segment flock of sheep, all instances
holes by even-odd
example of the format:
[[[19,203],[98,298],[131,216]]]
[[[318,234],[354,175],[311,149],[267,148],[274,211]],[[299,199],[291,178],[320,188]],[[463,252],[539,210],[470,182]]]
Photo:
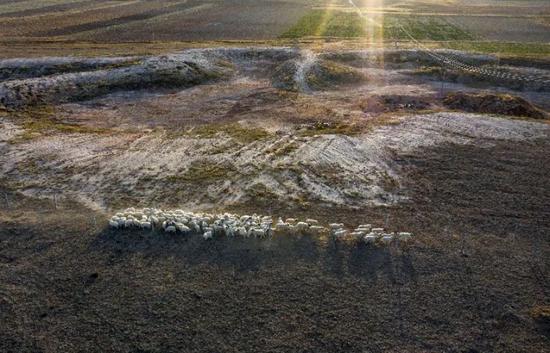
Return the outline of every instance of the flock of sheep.
[[[152,208],[137,209],[129,208],[124,211],[115,214],[109,221],[110,227],[114,229],[136,229],[153,230],[160,229],[167,233],[196,234],[201,234],[204,239],[210,239],[223,236],[231,237],[256,238],[266,238],[277,234],[316,235],[327,234],[337,239],[349,237],[370,244],[383,244],[387,245],[397,240],[401,242],[407,242],[412,240],[412,234],[407,232],[391,233],[385,232],[383,228],[373,228],[370,224],[360,225],[354,231],[350,232],[344,228],[344,224],[338,223],[329,224],[326,228],[313,219],[308,219],[301,221],[288,217],[284,222],[280,217],[276,223],[270,216],[252,215],[245,215],[241,216],[227,213],[218,215],[188,212],[181,210],[163,210]]]

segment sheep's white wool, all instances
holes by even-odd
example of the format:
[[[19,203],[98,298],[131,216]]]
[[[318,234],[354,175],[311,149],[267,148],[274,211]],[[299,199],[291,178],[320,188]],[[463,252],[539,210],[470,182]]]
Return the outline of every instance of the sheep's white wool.
[[[212,239],[221,236],[249,238],[247,237],[264,238],[274,235],[292,234],[299,235],[313,235],[328,234],[337,239],[341,239],[350,235],[351,239],[362,240],[367,243],[374,243],[389,244],[395,239],[405,242],[412,240],[412,234],[408,232],[390,233],[384,233],[384,228],[372,228],[371,224],[361,224],[351,233],[345,228],[343,223],[329,223],[328,228],[321,225],[319,221],[312,219],[301,221],[294,218],[284,220],[280,217],[274,225],[272,216],[262,216],[257,214],[240,216],[228,213],[220,214],[194,213],[179,209],[173,210],[166,210],[151,208],[138,209],[129,208],[121,212],[117,212],[108,222],[110,227],[114,230],[126,228],[131,229],[153,230],[160,229],[168,233],[199,234],[205,239]]]

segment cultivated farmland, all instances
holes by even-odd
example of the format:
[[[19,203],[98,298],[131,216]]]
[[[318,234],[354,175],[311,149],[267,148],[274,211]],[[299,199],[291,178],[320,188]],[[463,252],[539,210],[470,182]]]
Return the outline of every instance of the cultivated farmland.
[[[0,1],[0,352],[547,352],[550,322],[550,239],[550,48],[547,26],[550,7],[546,1],[356,1],[273,0]]]

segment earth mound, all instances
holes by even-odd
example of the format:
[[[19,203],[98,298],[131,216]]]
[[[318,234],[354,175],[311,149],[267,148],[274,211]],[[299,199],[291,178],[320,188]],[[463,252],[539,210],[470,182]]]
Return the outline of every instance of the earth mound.
[[[325,60],[322,60],[315,63],[306,74],[306,81],[308,86],[312,89],[316,90],[329,89],[336,86],[341,86],[351,84],[357,84],[365,80],[365,76],[361,73],[353,68]]]
[[[366,98],[360,103],[360,107],[364,112],[375,113],[381,113],[401,111],[419,111],[431,109],[434,106],[431,97],[422,97],[406,95],[373,95]]]
[[[283,63],[276,68],[271,79],[274,87],[290,91],[325,90],[333,89],[342,86],[356,84],[363,82],[366,78],[364,74],[351,67],[327,60],[315,60],[311,62],[302,62],[294,60],[290,60]]]
[[[470,112],[497,114],[511,116],[528,117],[536,119],[544,119],[548,118],[548,114],[540,109],[536,107],[526,100],[520,97],[504,94],[499,94],[483,93],[475,94],[460,92],[454,92],[448,94],[443,101],[444,105],[452,109],[460,110]]]

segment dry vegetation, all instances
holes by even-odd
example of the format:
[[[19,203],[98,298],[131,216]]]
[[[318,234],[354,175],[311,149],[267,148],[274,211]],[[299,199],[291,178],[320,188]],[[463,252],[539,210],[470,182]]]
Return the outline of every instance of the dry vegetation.
[[[60,0],[0,1],[0,57],[20,59],[0,62],[0,352],[159,352],[366,352],[547,353],[550,339],[550,169],[550,47],[546,23],[547,1],[373,1],[363,11],[382,27],[367,26],[346,1],[165,0],[93,1]],[[129,206],[170,208],[316,219],[355,226],[369,222],[392,231],[411,230],[416,241],[384,248],[322,236],[282,236],[266,239],[219,238],[211,240],[152,231],[113,231],[106,227],[109,213]],[[538,77],[537,81],[489,78],[442,65],[395,30],[403,24],[429,47],[466,50],[436,52],[474,66],[520,77]],[[33,59],[45,56],[74,58]]]

